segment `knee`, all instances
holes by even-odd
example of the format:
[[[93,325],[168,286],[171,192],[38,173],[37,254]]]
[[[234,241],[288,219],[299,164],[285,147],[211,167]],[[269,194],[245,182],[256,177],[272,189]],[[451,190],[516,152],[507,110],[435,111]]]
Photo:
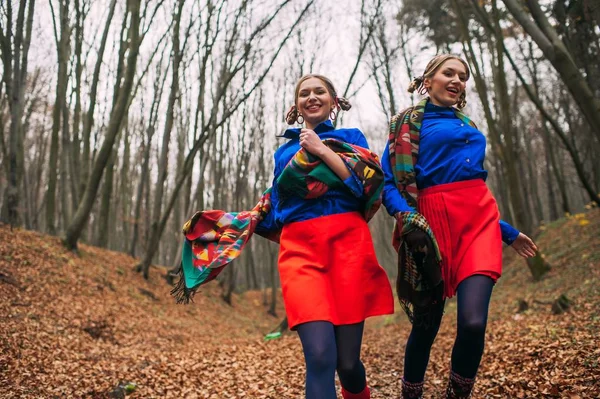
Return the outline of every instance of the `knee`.
[[[485,334],[487,321],[485,317],[467,317],[459,321],[458,330],[458,335],[465,335],[476,338],[483,337]]]
[[[435,325],[431,325],[426,328],[422,327],[413,327],[409,336],[408,344],[415,345],[419,347],[431,347],[437,335],[439,328],[439,324]]]
[[[306,358],[307,368],[313,371],[317,372],[334,371],[336,367],[336,353],[333,349],[326,346],[312,347],[306,354]]]
[[[338,374],[343,375],[351,375],[360,372],[362,365],[360,359],[356,358],[354,359],[338,359],[337,368]]]

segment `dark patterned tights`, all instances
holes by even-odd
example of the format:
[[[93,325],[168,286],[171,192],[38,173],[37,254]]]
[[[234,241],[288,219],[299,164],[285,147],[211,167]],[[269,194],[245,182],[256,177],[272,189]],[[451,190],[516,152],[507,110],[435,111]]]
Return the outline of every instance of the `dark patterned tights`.
[[[459,285],[457,291],[457,334],[452,353],[451,364],[453,371],[462,377],[471,379],[475,377],[483,354],[489,304],[494,283],[491,278],[481,275],[474,275],[462,281]],[[439,329],[443,313],[444,303],[442,303],[434,309],[433,325],[428,328],[414,325],[406,345],[404,369],[404,379],[409,382],[417,383],[423,381],[429,359],[431,347]]]

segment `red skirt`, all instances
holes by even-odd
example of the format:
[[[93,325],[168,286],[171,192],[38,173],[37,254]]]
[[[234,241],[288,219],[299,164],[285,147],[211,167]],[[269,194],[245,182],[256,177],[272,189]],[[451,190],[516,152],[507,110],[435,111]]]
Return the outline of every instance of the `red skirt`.
[[[478,179],[439,185],[419,191],[418,202],[419,212],[425,216],[438,242],[442,257],[442,271],[444,282],[445,298],[453,297],[461,281],[473,275],[487,275],[495,281],[502,275],[502,241],[499,223],[500,217],[497,204],[492,194],[483,180]]]
[[[367,317],[386,314],[393,314],[394,308],[392,291],[387,275],[377,261],[371,235],[367,224],[359,212],[341,213],[288,224],[283,227],[280,241],[279,270],[284,302],[288,319],[289,328],[293,329],[300,324],[313,321],[328,321],[335,325],[346,325],[364,321]]]

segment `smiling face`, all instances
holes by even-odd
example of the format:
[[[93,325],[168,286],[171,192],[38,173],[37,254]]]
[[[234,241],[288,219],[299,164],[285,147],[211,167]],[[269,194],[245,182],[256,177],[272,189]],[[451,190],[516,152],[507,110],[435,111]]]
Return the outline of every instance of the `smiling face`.
[[[424,86],[429,94],[432,104],[445,107],[454,106],[460,99],[465,90],[468,77],[468,72],[465,65],[457,59],[448,59],[436,70],[433,76],[424,78]]]
[[[320,123],[328,119],[331,111],[335,107],[334,100],[325,83],[317,77],[310,77],[302,82],[299,87],[296,100],[298,111],[303,117],[305,122],[306,128],[313,129]]]

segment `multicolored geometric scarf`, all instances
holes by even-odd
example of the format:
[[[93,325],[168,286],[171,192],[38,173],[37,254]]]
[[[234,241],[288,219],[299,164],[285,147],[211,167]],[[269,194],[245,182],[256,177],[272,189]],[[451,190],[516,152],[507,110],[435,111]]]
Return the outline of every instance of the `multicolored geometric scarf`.
[[[391,166],[399,192],[411,207],[418,212],[402,212],[397,219],[393,234],[393,246],[399,253],[398,264],[397,291],[400,303],[411,322],[426,322],[426,313],[419,315],[415,315],[415,308],[422,310],[443,300],[443,282],[441,276],[441,256],[437,242],[431,229],[425,218],[418,211],[418,192],[415,169],[419,152],[420,131],[425,110],[429,98],[427,97],[415,105],[404,110],[393,117],[390,123],[388,145]],[[432,241],[435,254],[427,254],[416,249],[410,250],[403,239],[407,234],[416,229],[420,229],[426,233]],[[465,115],[454,108],[455,115],[464,122],[476,128],[475,124]]]
[[[179,280],[171,292],[179,303],[188,303],[200,286],[214,279],[229,264],[238,257],[259,224],[271,210],[271,187],[263,193],[259,203],[249,211],[237,212],[229,212],[214,210],[196,212],[183,226],[184,240]],[[295,154],[276,181],[280,202],[284,202],[291,194],[305,199],[317,198],[333,188],[346,187],[341,179],[319,158],[302,149]],[[362,210],[365,220],[369,221],[380,207],[384,178],[378,156],[370,150],[333,139],[327,139],[322,141],[338,155],[361,182],[363,187],[363,206]],[[275,242],[279,242],[280,230],[266,233],[256,232],[260,235]]]

